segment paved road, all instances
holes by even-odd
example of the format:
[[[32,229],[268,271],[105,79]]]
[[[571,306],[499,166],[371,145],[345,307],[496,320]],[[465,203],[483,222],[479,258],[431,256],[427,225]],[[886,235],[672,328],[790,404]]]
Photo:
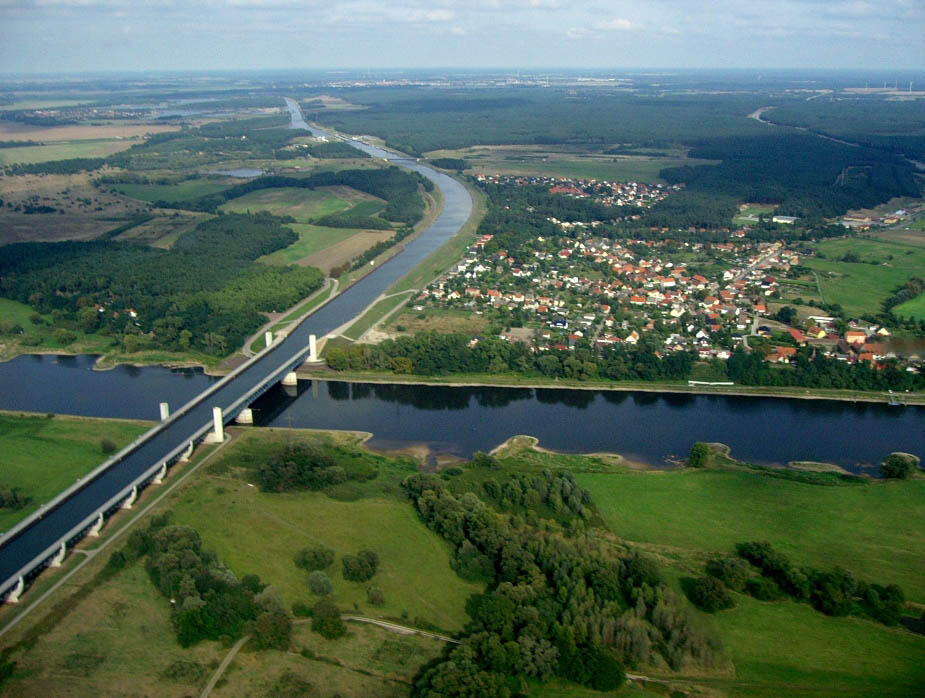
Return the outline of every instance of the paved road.
[[[443,192],[444,208],[431,226],[404,247],[404,251],[337,296],[291,331],[286,338],[235,376],[230,376],[209,388],[215,392],[199,402],[192,401],[188,410],[178,416],[166,427],[102,473],[87,481],[64,501],[47,511],[22,530],[0,543],[0,597],[13,587],[25,566],[133,482],[211,421],[213,405],[222,407],[225,411],[243,396],[251,394],[267,377],[285,369],[287,360],[307,347],[309,335],[323,336],[357,315],[384,291],[458,232],[466,222],[472,210],[472,200],[465,187],[449,176],[381,149],[353,140],[347,140],[350,144],[374,157],[385,159],[417,172],[432,181]]]

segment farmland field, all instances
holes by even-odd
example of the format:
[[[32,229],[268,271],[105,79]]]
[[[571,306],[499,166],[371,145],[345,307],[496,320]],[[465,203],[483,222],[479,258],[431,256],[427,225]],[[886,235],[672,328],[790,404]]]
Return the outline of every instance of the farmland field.
[[[925,318],[925,295],[920,295],[919,297],[912,299],[893,308],[894,314],[900,317],[909,317],[921,320]]]
[[[289,227],[299,234],[299,240],[288,247],[260,258],[259,261],[269,264],[283,265],[297,263],[309,257],[358,235],[358,231],[354,229],[342,228],[334,228],[304,224],[290,224]],[[378,231],[378,236],[382,235],[383,231]],[[386,237],[391,233],[384,231]],[[373,243],[363,247],[364,250]]]
[[[219,208],[223,211],[237,213],[264,211],[280,216],[290,216],[299,221],[305,222],[314,218],[344,211],[350,207],[349,202],[322,189],[280,188],[254,191],[226,203]]]
[[[4,166],[19,163],[24,164],[48,162],[62,159],[104,157],[128,148],[134,143],[129,140],[77,140],[73,141],[57,142],[46,145],[0,149],[0,166]]]
[[[188,180],[175,184],[144,184],[122,183],[113,185],[113,189],[129,197],[152,203],[158,201],[165,201],[173,203],[192,200],[205,195],[213,194],[228,188],[229,184],[208,179],[201,178]]]
[[[875,314],[881,310],[881,303],[912,276],[920,276],[925,268],[925,246],[871,239],[839,239],[822,242],[816,247],[825,254],[825,259],[806,257],[802,263],[818,273],[826,303],[839,303],[849,315]],[[840,261],[848,253],[856,254],[860,259],[860,263]]]

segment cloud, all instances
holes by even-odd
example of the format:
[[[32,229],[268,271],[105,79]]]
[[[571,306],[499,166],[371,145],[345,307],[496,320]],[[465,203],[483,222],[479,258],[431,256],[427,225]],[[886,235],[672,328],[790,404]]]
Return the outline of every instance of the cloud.
[[[466,32],[464,28],[460,26],[455,26],[450,29],[451,33],[455,35],[461,36],[466,34]]]
[[[407,12],[408,21],[417,22],[447,22],[453,20],[455,16],[453,10],[441,9],[412,9]]]
[[[613,18],[608,20],[602,20],[594,23],[593,28],[600,31],[628,31],[637,27],[628,19],[624,18]]]

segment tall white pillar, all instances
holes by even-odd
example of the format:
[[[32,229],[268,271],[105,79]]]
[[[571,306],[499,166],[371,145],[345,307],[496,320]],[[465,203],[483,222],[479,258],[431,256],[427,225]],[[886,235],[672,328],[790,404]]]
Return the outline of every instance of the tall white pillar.
[[[163,421],[167,420],[169,416],[169,404],[166,402],[159,402],[160,412],[160,420]]]
[[[223,442],[224,438],[222,408],[215,405],[213,408],[213,442],[218,443]]]
[[[312,334],[309,337],[309,344],[310,352],[308,360],[312,362],[318,362],[317,349],[317,344],[316,335]]]
[[[266,347],[270,347],[273,341],[273,335],[272,331],[266,331],[265,334],[265,343]]]

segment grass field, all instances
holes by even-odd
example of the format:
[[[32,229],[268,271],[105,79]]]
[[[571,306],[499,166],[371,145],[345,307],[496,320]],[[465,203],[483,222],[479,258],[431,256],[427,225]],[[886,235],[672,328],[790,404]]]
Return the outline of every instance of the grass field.
[[[882,301],[889,297],[895,288],[903,284],[912,276],[920,276],[925,268],[925,246],[872,239],[838,239],[821,242],[817,247],[826,255],[825,259],[807,257],[801,263],[818,273],[826,302],[840,304],[850,316],[880,312]],[[863,263],[853,263],[838,261],[848,252],[858,255]],[[864,263],[876,260],[877,264]]]
[[[354,229],[325,227],[306,224],[289,224],[291,228],[299,234],[299,240],[290,246],[259,258],[259,261],[267,264],[280,265],[295,264],[307,257],[311,256],[358,235],[358,231]],[[374,243],[362,247],[362,251]],[[385,230],[386,235],[391,234]]]
[[[733,696],[906,696],[921,695],[920,689],[925,683],[925,663],[920,662],[925,646],[925,638],[905,631],[854,618],[830,618],[805,605],[787,601],[762,603],[742,594],[735,594],[736,607],[707,618],[705,614],[699,614],[705,623],[710,623],[715,627],[735,665],[735,681],[719,681],[717,687]]]
[[[713,470],[689,470],[663,473],[591,474],[577,476],[580,484],[590,490],[606,523],[618,536],[629,540],[704,554],[731,551],[735,543],[748,540],[767,540],[798,563],[826,567],[840,565],[871,581],[901,584],[910,600],[925,603],[925,580],[920,573],[925,567],[925,541],[920,533],[925,527],[925,509],[921,505],[925,492],[925,479],[829,487],[787,481],[754,473]]]
[[[55,142],[47,145],[0,149],[0,166],[9,165],[19,163],[25,164],[46,162],[64,159],[104,157],[128,148],[134,143],[129,140],[78,140],[66,142]]]
[[[411,296],[409,293],[401,293],[383,299],[364,312],[343,334],[343,336],[354,340],[358,339],[368,330],[394,310],[408,301]]]
[[[325,545],[335,550],[338,558],[328,572],[334,584],[333,601],[346,608],[356,608],[367,615],[421,617],[442,628],[455,631],[465,622],[464,600],[481,586],[460,580],[449,566],[449,548],[419,520],[411,504],[394,495],[394,480],[390,485],[383,474],[359,490],[347,486],[342,494],[363,497],[349,501],[336,500],[320,492],[286,493],[263,493],[247,482],[228,473],[204,475],[173,505],[174,522],[189,525],[200,531],[206,546],[215,549],[223,561],[239,575],[258,571],[264,581],[277,586],[287,603],[298,601],[313,603],[305,572],[294,565],[292,556],[301,548]],[[373,549],[380,556],[380,569],[371,582],[384,590],[386,605],[380,609],[369,606],[366,600],[366,583],[347,582],[341,577],[340,556],[354,553],[363,548]],[[290,438],[283,433],[261,431],[261,438]],[[234,453],[225,456],[225,465],[233,466],[236,462]]]
[[[115,190],[129,197],[152,203],[156,201],[165,201],[173,203],[191,200],[203,196],[219,192],[228,188],[229,184],[204,178],[187,180],[176,184],[122,184],[112,185]]]
[[[925,293],[913,299],[894,307],[893,310],[894,314],[900,317],[910,317],[918,319],[925,319]]]
[[[405,310],[391,318],[387,324],[389,332],[396,332],[399,325],[406,328],[402,331],[411,336],[421,331],[432,330],[443,333],[459,332],[475,336],[485,330],[488,323],[484,315],[479,315],[463,310],[441,309],[439,310],[427,310],[420,312],[413,310]]]
[[[264,211],[280,216],[290,216],[299,221],[305,222],[317,217],[338,213],[352,207],[349,202],[321,189],[281,188],[254,191],[226,203],[220,207],[223,211],[236,213]]]
[[[446,157],[466,159],[470,164],[469,173],[550,176],[617,181],[661,182],[659,174],[663,168],[684,165],[706,164],[714,161],[689,159],[680,152],[675,156],[643,156],[605,155],[534,146],[476,146],[457,150],[442,150],[426,153],[429,159]]]
[[[73,417],[16,416],[0,413],[0,487],[17,489],[31,500],[25,508],[17,510],[0,509],[0,530],[6,530],[58,494],[105,460],[107,456],[101,451],[101,439],[109,439],[120,448],[148,429],[151,424],[131,421],[99,420]]]

